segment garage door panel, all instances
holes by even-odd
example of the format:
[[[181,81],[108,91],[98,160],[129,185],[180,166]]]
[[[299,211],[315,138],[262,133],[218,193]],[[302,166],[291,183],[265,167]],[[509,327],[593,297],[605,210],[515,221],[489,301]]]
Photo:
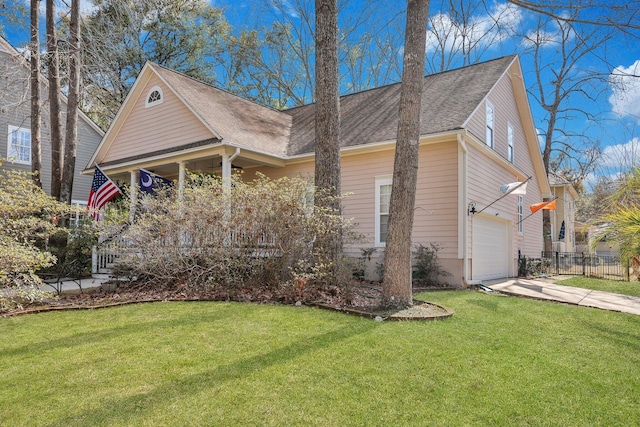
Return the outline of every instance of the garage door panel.
[[[472,253],[472,280],[484,280],[507,277],[509,273],[508,265],[509,261],[508,226],[508,222],[488,217],[478,216],[473,218]]]

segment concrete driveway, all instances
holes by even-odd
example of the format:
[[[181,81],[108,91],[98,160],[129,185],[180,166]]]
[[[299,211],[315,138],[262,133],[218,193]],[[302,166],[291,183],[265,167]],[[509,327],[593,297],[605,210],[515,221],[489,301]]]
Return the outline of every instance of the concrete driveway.
[[[508,278],[487,281],[483,281],[483,285],[500,292],[507,294],[543,300],[547,300],[576,305],[640,315],[640,297],[629,296],[612,293],[559,285],[547,281],[521,278]]]

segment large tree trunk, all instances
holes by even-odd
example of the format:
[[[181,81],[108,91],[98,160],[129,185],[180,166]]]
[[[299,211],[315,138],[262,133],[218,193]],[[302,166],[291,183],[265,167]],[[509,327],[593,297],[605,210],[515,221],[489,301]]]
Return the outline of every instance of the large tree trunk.
[[[80,88],[80,38],[79,15],[79,0],[72,0],[70,22],[70,31],[69,46],[70,50],[69,59],[69,89],[67,106],[66,127],[66,134],[64,146],[64,157],[62,173],[61,191],[60,200],[70,205],[72,198],[72,191],[74,176],[78,137],[77,127],[78,113],[78,100]]]
[[[392,189],[389,210],[389,224],[385,254],[385,264],[383,286],[383,305],[390,307],[398,307],[412,305],[411,248],[419,153],[421,96],[423,88],[426,34],[429,0],[408,0],[402,83]]]
[[[30,0],[30,34],[31,38],[30,57],[30,68],[31,106],[31,153],[32,177],[34,182],[38,187],[42,188],[42,176],[41,131],[41,89],[39,29],[39,0]]]
[[[56,13],[54,0],[46,0],[46,22],[47,44],[48,68],[49,94],[50,127],[51,149],[51,195],[58,200],[60,199],[62,174],[63,156],[63,151],[61,131],[62,127],[61,118],[60,85],[58,48],[55,24]]]
[[[338,11],[337,0],[315,0],[316,16],[316,97],[315,126],[315,186],[319,191],[315,201],[316,205],[320,208],[332,208],[334,213],[339,215],[341,211],[339,196],[340,192],[340,161],[339,128],[340,119],[339,108],[337,38],[337,17]],[[335,262],[342,251],[342,235],[338,232],[323,237],[316,241],[315,252],[320,255],[322,262]]]
[[[551,154],[551,150],[553,142],[553,135],[556,125],[556,119],[558,112],[558,102],[556,101],[552,108],[548,108],[549,114],[549,118],[545,140],[545,145],[543,151],[543,162],[547,176],[549,173]],[[542,229],[543,233],[543,244],[544,252],[550,253],[552,249],[551,218],[551,210],[543,210],[542,215],[542,221],[543,225]],[[551,201],[551,198],[547,197],[542,200],[546,202]]]

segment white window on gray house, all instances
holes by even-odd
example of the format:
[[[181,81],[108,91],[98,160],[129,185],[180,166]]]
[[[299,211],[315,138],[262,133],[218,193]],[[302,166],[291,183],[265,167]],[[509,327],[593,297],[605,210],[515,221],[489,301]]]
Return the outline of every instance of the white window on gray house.
[[[30,129],[16,127],[14,126],[8,126],[8,137],[7,160],[20,164],[25,164],[27,165],[31,164],[31,134]]]
[[[87,203],[83,201],[72,200],[68,225],[72,227],[78,227],[82,220],[86,218]]]
[[[491,103],[487,101],[486,104],[486,144],[493,148],[494,144],[494,108]]]
[[[507,157],[509,161],[509,162],[513,163],[514,161],[514,133],[512,125],[508,122],[507,129],[507,140],[508,144],[507,149]]]
[[[163,102],[163,92],[161,88],[157,86],[154,86],[149,90],[145,104],[145,108],[148,107],[155,105],[160,104]]]
[[[386,244],[388,228],[389,207],[392,183],[392,178],[388,177],[376,178],[375,183],[375,234],[375,242],[376,246],[383,246]]]
[[[518,233],[523,233],[523,224],[524,202],[524,196],[520,195],[518,196],[517,205],[517,215]]]

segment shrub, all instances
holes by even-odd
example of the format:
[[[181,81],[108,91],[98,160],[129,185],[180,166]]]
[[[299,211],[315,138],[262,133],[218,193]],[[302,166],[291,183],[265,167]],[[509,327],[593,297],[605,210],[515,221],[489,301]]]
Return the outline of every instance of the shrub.
[[[361,248],[361,255],[353,265],[352,273],[353,277],[361,281],[362,281],[366,278],[367,263],[371,261],[372,256],[377,250],[377,248],[374,247],[370,248]]]
[[[414,285],[423,286],[435,286],[440,285],[440,278],[450,276],[452,275],[443,269],[438,260],[438,251],[441,247],[437,244],[431,242],[428,247],[421,244],[418,245],[414,253],[413,280]]]
[[[97,241],[97,233],[100,228],[90,218],[85,218],[79,222],[78,226],[73,226],[69,228],[57,228],[58,232],[50,239],[49,246],[50,251],[56,256],[57,260],[56,264],[44,270],[44,273],[55,276],[59,278],[63,277],[82,278],[91,274],[92,250]]]
[[[46,292],[34,285],[21,286],[15,285],[4,289],[3,293],[0,296],[0,312],[7,311],[18,308],[21,309],[26,305],[42,303],[49,299],[54,299],[57,297],[51,292]]]
[[[327,209],[313,208],[313,189],[307,180],[290,178],[271,180],[262,176],[251,182],[242,182],[237,175],[227,187],[218,176],[189,175],[181,198],[168,188],[154,196],[144,196],[136,220],[125,233],[121,251],[121,267],[155,283],[182,283],[192,286],[217,286],[232,287],[265,285],[273,287],[305,275],[307,282],[325,283],[336,268],[324,265],[313,251],[314,241],[325,234],[343,232],[348,225],[343,218]]]
[[[31,303],[40,299],[38,286],[43,283],[35,273],[39,270],[54,264],[57,260],[49,251],[45,250],[49,238],[55,233],[57,220],[66,214],[68,207],[46,195],[43,190],[35,186],[28,173],[16,170],[2,169],[0,173],[0,288],[4,288],[0,310],[22,302]],[[46,297],[49,293],[40,295]]]
[[[519,258],[518,265],[518,274],[520,277],[545,275],[549,273],[551,265],[551,260],[547,258],[531,258],[523,256]]]
[[[35,186],[28,173],[15,170],[4,169],[0,171],[0,287],[17,285],[37,285],[41,283],[34,272],[40,269],[51,265],[56,262],[56,258],[49,252],[45,250],[48,240],[56,231],[57,220],[65,215],[68,210],[67,206],[46,195],[43,190]]]

